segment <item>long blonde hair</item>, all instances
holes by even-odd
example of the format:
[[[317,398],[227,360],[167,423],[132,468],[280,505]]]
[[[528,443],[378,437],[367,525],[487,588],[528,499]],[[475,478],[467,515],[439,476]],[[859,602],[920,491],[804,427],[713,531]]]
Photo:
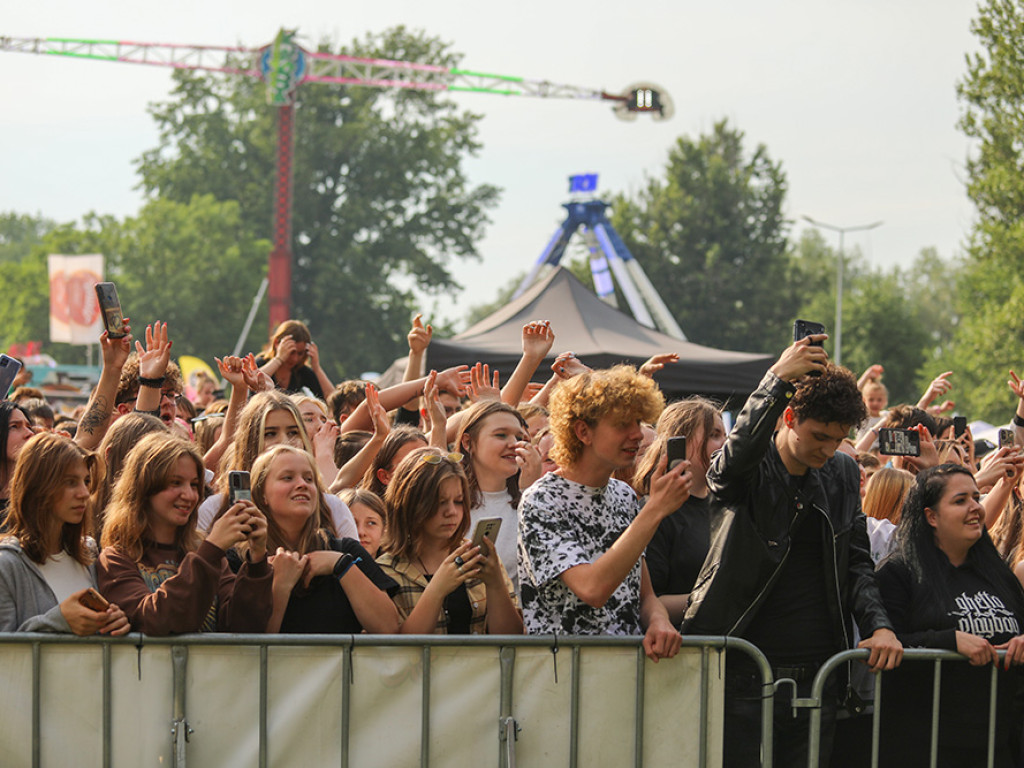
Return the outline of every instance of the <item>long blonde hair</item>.
[[[203,539],[196,531],[198,502],[202,497],[203,460],[193,444],[181,438],[162,432],[154,432],[145,436],[129,454],[114,488],[112,499],[106,511],[102,542],[103,547],[111,547],[137,561],[141,560],[143,553],[143,540],[152,537],[150,521],[150,498],[168,487],[171,476],[179,460],[186,457],[195,463],[199,497],[189,516],[187,523],[176,530],[175,545],[183,552],[196,551]]]
[[[275,460],[284,455],[294,455],[303,458],[309,465],[312,471],[318,501],[316,509],[306,522],[294,547],[300,555],[328,548],[329,540],[334,534],[330,509],[327,505],[321,480],[313,457],[305,451],[288,445],[276,445],[256,459],[251,472],[251,490],[253,503],[263,512],[267,519],[268,531],[267,549],[271,552],[276,551],[277,547],[293,548],[292,544],[286,541],[283,533],[266,498],[266,485]],[[244,550],[244,543],[239,548]]]
[[[862,507],[865,515],[882,520],[886,520],[899,525],[903,503],[914,481],[914,476],[906,470],[890,468],[883,468],[873,474],[866,486]]]

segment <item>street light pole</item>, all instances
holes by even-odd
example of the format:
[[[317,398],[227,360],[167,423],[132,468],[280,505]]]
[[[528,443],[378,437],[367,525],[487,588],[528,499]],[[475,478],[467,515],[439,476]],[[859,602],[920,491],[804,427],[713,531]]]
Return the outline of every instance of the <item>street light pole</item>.
[[[841,365],[842,319],[844,264],[844,237],[846,232],[865,231],[873,229],[882,225],[884,221],[877,221],[870,224],[847,227],[842,227],[818,221],[804,214],[802,218],[816,227],[837,231],[839,235],[839,246],[837,276],[837,287],[834,353],[834,360],[837,365]]]

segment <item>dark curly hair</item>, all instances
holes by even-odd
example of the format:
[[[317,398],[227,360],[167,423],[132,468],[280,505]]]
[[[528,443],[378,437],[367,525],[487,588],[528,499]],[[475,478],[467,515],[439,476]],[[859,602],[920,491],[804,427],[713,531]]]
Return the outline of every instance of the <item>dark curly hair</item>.
[[[876,426],[909,429],[920,424],[925,426],[933,437],[937,438],[940,433],[935,419],[926,411],[915,406],[902,404],[890,408],[884,422]]]
[[[799,421],[811,419],[825,423],[833,423],[858,427],[867,416],[867,411],[855,377],[848,369],[829,363],[820,376],[806,376],[798,382],[796,392],[788,404]]]

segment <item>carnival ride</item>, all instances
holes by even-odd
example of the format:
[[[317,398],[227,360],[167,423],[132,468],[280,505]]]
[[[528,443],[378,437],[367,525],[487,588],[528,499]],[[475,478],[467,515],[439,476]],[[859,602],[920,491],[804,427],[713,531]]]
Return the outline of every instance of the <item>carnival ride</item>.
[[[616,116],[629,121],[644,113],[658,120],[672,116],[672,102],[664,91],[652,83],[636,83],[619,93],[540,80],[404,61],[360,57],[304,49],[296,42],[297,31],[281,29],[272,44],[255,48],[68,38],[28,38],[0,36],[0,51],[16,52],[214,72],[260,79],[265,83],[268,103],[277,109],[277,156],[274,199],[272,247],[268,265],[270,327],[291,317],[292,213],[292,158],[297,86],[310,83],[433,91],[468,92],[501,95],[611,102]]]

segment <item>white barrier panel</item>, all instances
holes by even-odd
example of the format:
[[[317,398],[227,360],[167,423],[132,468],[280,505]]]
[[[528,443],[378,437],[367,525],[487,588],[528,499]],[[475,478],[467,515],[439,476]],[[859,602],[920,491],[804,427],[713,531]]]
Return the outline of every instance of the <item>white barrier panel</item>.
[[[499,722],[502,680],[501,647],[484,645],[357,645],[351,649],[351,679],[345,682],[345,647],[326,645],[275,645],[270,637],[264,645],[209,645],[180,641],[188,650],[185,684],[185,713],[191,732],[186,748],[188,768],[249,768],[260,764],[261,653],[266,652],[266,765],[277,767],[344,764],[342,752],[347,739],[350,766],[497,766],[500,762]],[[699,766],[702,727],[707,726],[708,765],[721,765],[722,699],[718,650],[685,647],[673,660],[638,663],[638,648],[626,645],[585,645],[578,648],[578,676],[574,679],[574,649],[567,640],[556,656],[544,645],[515,645],[511,713],[521,730],[514,748],[518,767],[569,765],[573,744],[573,702],[578,708],[575,758],[578,765],[628,766],[636,764],[638,690],[642,690],[642,765]],[[39,643],[40,765],[103,765],[103,643]],[[149,643],[139,652],[132,644],[107,644],[110,655],[110,765],[124,767],[175,765],[172,736],[174,678],[170,644]],[[33,644],[4,643],[0,645],[0,748],[4,765],[32,766]],[[703,653],[709,660],[707,724],[701,719]],[[346,703],[349,729],[343,734]],[[427,744],[422,743],[426,715]]]

